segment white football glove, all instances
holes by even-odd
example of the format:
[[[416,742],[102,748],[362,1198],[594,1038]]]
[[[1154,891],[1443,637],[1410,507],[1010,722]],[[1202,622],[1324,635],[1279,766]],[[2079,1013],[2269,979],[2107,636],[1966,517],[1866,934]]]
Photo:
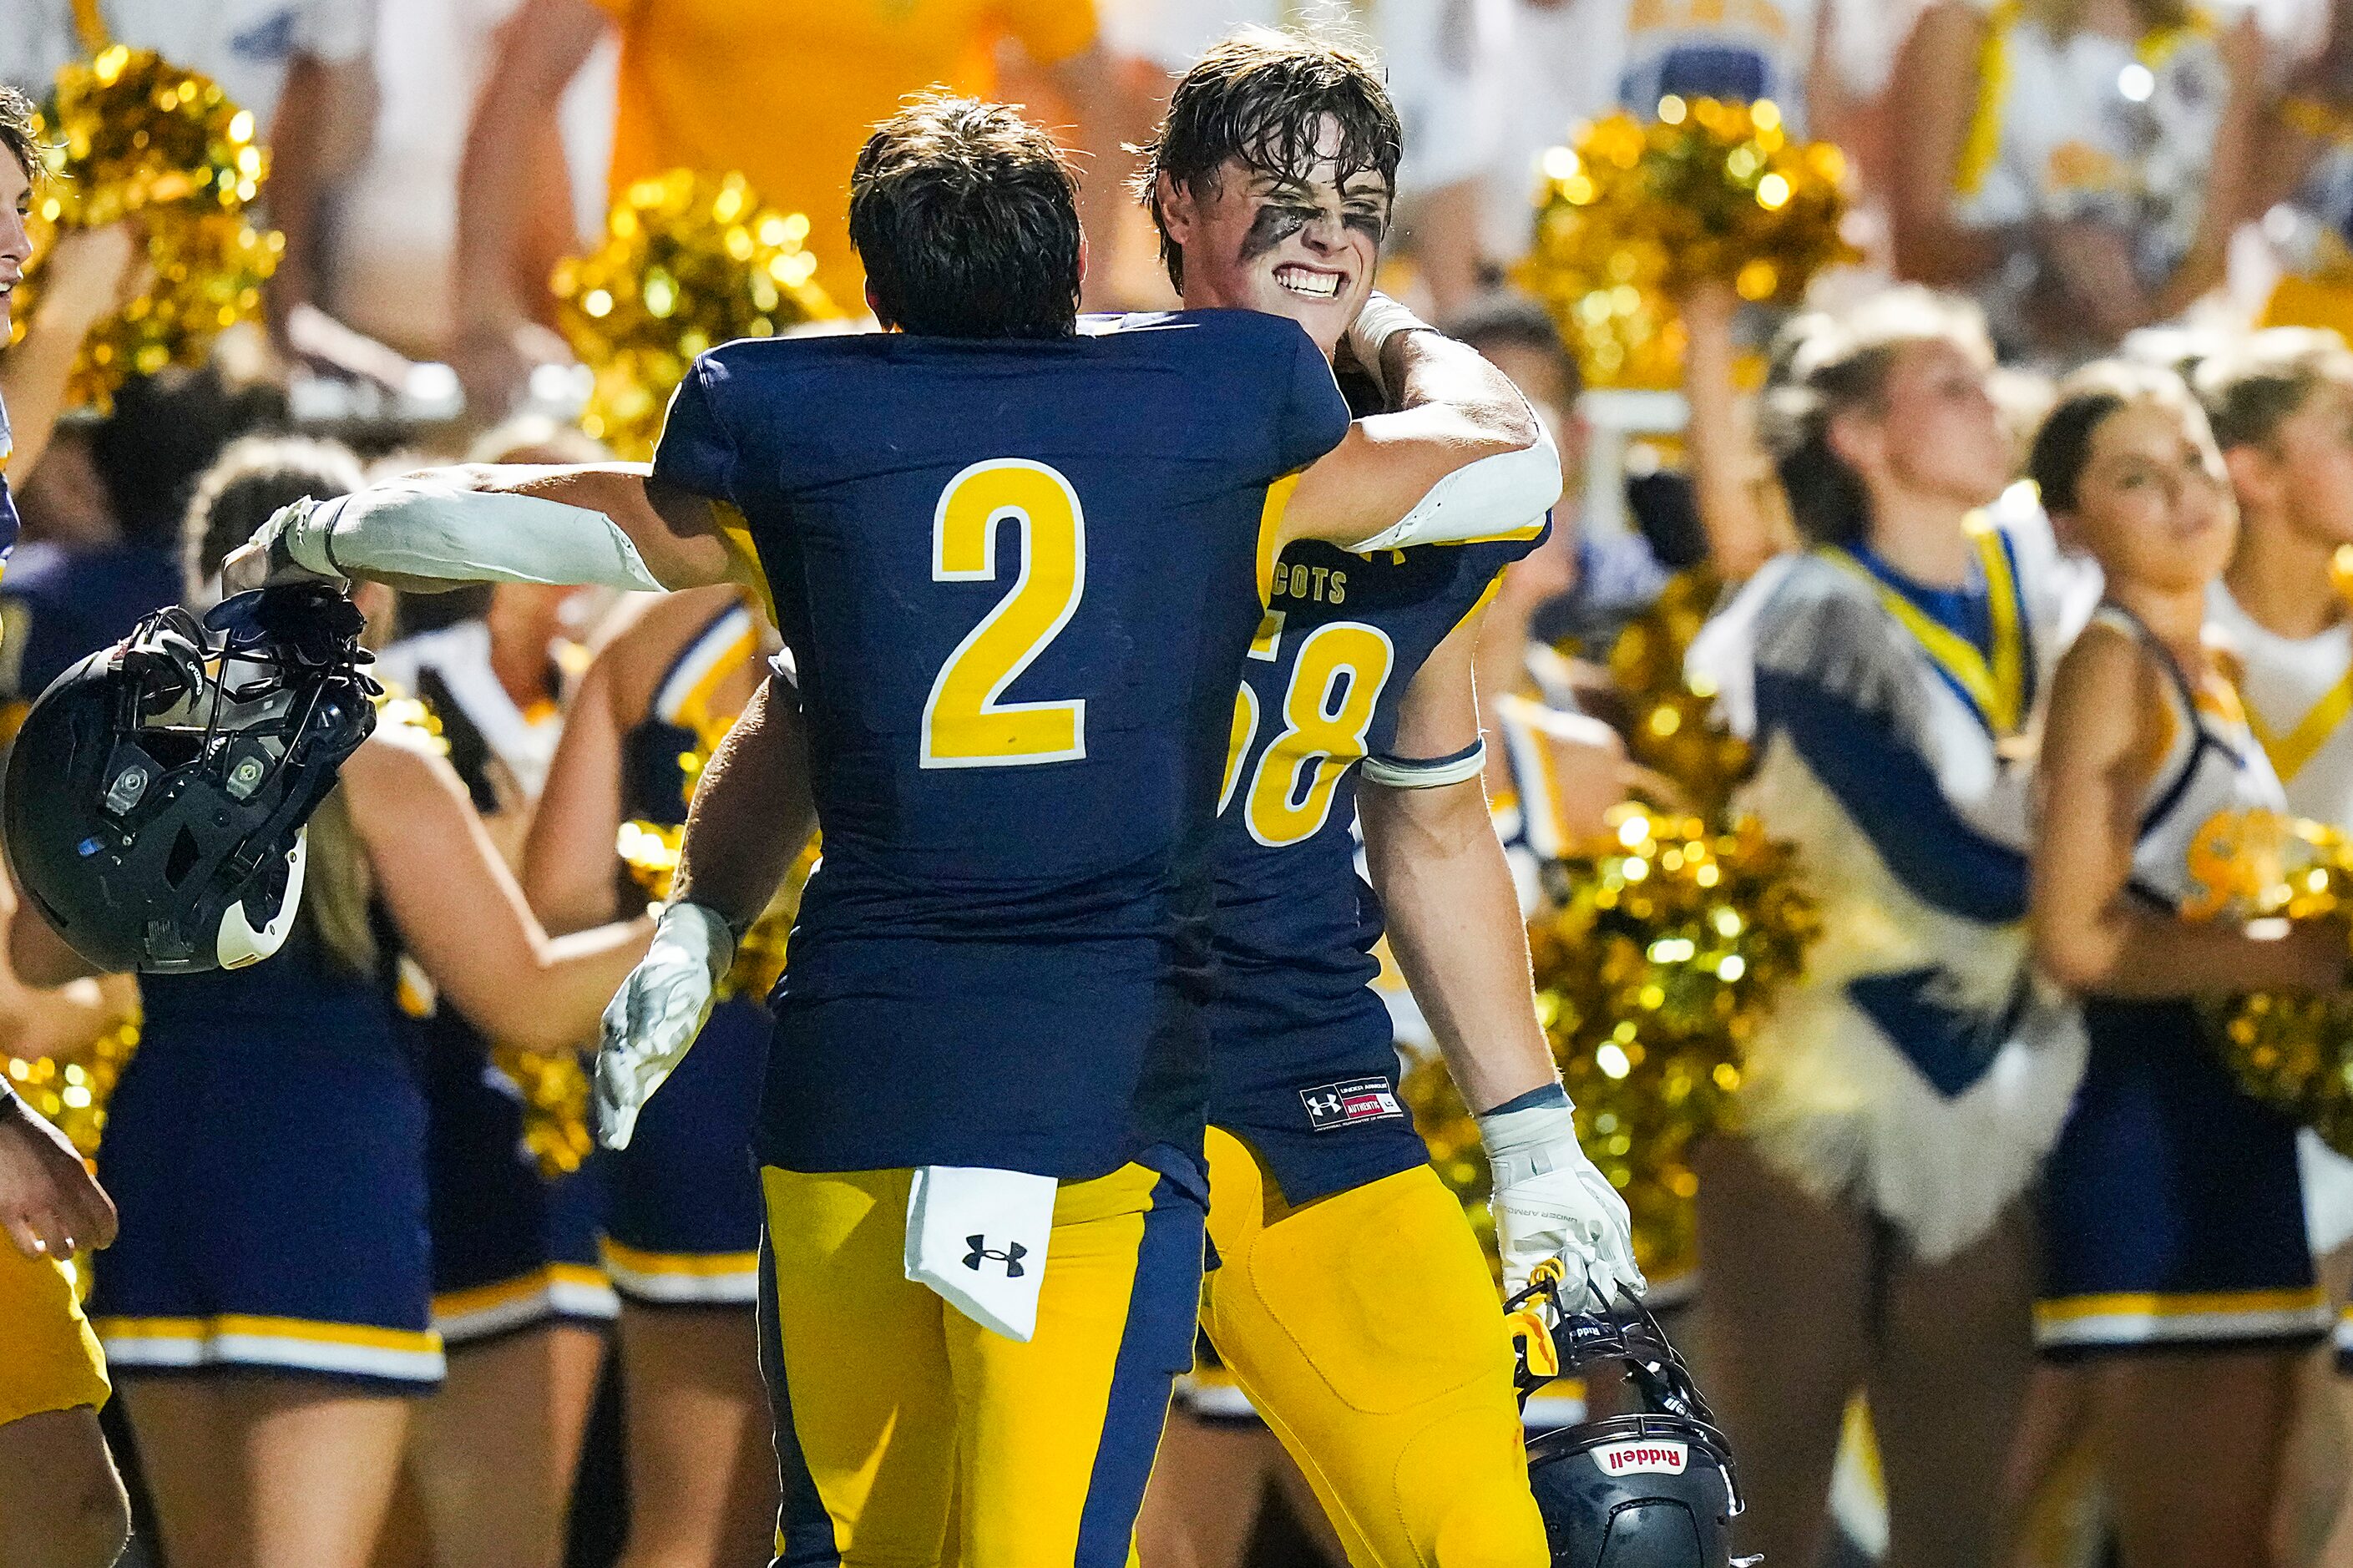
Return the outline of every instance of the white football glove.
[[[644,1105],[681,1062],[712,1011],[717,984],[732,965],[736,942],[725,920],[706,906],[685,901],[666,906],[659,914],[650,947],[605,1010],[594,1077],[600,1141],[609,1150],[626,1149]]]
[[[1555,1090],[1545,1101],[1525,1108],[1493,1112],[1476,1119],[1492,1169],[1492,1205],[1507,1296],[1523,1289],[1535,1268],[1548,1258],[1561,1258],[1560,1305],[1566,1312],[1609,1310],[1620,1304],[1624,1292],[1641,1296],[1648,1286],[1634,1259],[1628,1205],[1584,1152],[1577,1141],[1572,1107],[1564,1091]]]

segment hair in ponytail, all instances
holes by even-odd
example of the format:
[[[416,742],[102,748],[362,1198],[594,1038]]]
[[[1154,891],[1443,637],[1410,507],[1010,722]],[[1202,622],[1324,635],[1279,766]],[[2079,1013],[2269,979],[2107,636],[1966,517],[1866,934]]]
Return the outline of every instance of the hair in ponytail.
[[[1798,335],[1777,345],[1775,371],[1780,384],[1767,386],[1763,428],[1799,533],[1810,543],[1852,547],[1868,539],[1871,500],[1862,478],[1834,448],[1831,434],[1837,419],[1852,412],[1879,412],[1892,370],[1908,349],[1924,342],[1949,342],[1990,365],[1992,352],[1982,317],[1971,303],[1910,286],[1876,295],[1843,316],[1806,318]]]

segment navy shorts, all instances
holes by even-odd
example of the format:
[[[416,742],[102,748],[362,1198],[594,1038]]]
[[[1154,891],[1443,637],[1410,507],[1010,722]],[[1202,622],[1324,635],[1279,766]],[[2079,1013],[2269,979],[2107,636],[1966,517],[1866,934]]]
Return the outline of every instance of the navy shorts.
[[[425,1055],[434,1324],[451,1349],[556,1321],[600,1324],[615,1317],[618,1304],[602,1267],[597,1237],[603,1212],[601,1174],[592,1163],[550,1182],[525,1143],[522,1099],[513,1081],[489,1060],[479,1036],[446,1008],[417,1025]]]
[[[758,1116],[772,1019],[755,1001],[740,995],[721,1003],[673,1074],[646,1103],[628,1150],[596,1152],[607,1203],[603,1256],[613,1286],[626,1300],[647,1305],[754,1305],[758,1295],[758,1257],[764,1203],[751,1152],[753,1124]]]
[[[232,1369],[313,1375],[428,1393],[444,1375],[442,1342],[432,1326],[424,1097],[412,1055],[395,1031],[337,1035],[332,1022],[224,1017],[197,1029],[183,1017],[162,1028],[152,1008],[145,1039],[116,1086],[100,1153],[99,1174],[121,1211],[120,1240],[97,1258],[90,1315],[116,1374]]]
[[[2294,1123],[2235,1088],[2187,1002],[2130,1003],[2094,1000],[2084,1007],[2090,1051],[2084,1082],[2043,1177],[2043,1283],[2034,1312],[2038,1347],[2052,1357],[2112,1351],[2316,1342],[2331,1321],[2307,1245]]]
[[[1248,996],[1231,996],[1208,1008],[1211,1086],[1208,1121],[1237,1137],[1254,1152],[1294,1207],[1428,1163],[1429,1152],[1398,1092],[1398,1062],[1387,1006],[1366,989],[1352,1017],[1312,1021],[1286,1018],[1276,1006],[1255,1005]]]

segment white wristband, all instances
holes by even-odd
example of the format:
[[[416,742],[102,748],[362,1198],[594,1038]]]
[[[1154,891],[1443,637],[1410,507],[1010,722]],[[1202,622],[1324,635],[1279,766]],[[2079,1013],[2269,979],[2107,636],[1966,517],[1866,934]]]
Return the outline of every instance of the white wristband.
[[[1557,1103],[1479,1116],[1474,1119],[1491,1163],[1494,1189],[1499,1192],[1516,1182],[1560,1168],[1562,1163],[1554,1156],[1565,1146],[1581,1159],[1574,1119],[1574,1108],[1564,1094]]]
[[[1386,295],[1377,291],[1371,294],[1348,329],[1347,337],[1352,354],[1360,368],[1379,387],[1386,398],[1392,395],[1381,365],[1387,342],[1400,333],[1416,331],[1436,331],[1409,310]]]
[[[703,956],[714,984],[732,968],[738,942],[733,928],[718,911],[699,902],[681,900],[664,905],[657,917],[655,942],[670,943],[683,951]]]

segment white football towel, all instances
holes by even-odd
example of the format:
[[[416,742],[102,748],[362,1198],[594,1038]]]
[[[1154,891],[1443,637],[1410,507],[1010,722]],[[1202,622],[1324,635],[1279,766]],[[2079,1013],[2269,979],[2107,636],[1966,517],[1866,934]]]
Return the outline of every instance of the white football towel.
[[[1033,1338],[1059,1183],[1052,1177],[987,1168],[932,1165],[914,1170],[905,1234],[904,1277],[931,1289],[983,1327],[1022,1343]]]

